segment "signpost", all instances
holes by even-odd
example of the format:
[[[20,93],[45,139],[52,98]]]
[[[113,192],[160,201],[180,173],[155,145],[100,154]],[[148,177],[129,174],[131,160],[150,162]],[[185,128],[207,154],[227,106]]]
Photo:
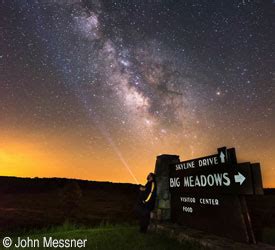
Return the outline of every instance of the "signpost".
[[[228,149],[224,147],[218,149],[218,153],[203,157],[186,161],[180,162],[170,165],[169,182],[169,187],[171,195],[171,218],[173,221],[183,225],[193,227],[216,234],[231,238],[236,240],[255,243],[255,239],[249,213],[246,204],[245,195],[263,194],[261,173],[259,164],[241,163],[237,163],[236,153],[234,148]]]

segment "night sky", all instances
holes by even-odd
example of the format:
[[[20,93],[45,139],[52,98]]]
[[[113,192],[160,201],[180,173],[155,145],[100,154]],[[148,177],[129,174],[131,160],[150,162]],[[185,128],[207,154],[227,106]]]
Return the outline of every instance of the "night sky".
[[[126,0],[118,1],[82,0],[44,0],[22,1],[2,0],[0,14],[0,167],[0,175],[42,177],[64,177],[121,182],[144,183],[147,173],[154,170],[156,156],[160,154],[179,154],[182,161],[214,153],[220,146],[235,147],[239,161],[261,162],[265,187],[275,186],[274,90],[275,80],[275,5],[272,1],[234,0],[229,1],[215,0],[186,1],[174,0]]]

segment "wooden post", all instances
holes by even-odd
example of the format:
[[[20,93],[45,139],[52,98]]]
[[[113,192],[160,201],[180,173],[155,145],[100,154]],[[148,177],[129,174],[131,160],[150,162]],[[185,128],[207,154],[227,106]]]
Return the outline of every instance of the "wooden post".
[[[244,222],[246,226],[247,232],[249,243],[255,244],[257,243],[256,240],[253,229],[250,216],[249,213],[246,201],[245,196],[241,195],[242,196],[239,196],[242,211],[243,219],[244,217]]]

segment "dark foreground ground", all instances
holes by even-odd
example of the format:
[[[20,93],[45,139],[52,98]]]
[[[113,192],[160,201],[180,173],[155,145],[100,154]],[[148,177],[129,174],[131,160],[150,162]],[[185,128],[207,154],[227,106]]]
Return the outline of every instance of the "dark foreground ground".
[[[93,226],[103,222],[116,223],[135,223],[135,216],[133,210],[138,194],[138,185],[127,184],[74,180],[53,178],[47,179],[37,179],[5,177],[0,177],[0,232],[38,228],[43,228],[49,226],[62,224],[68,220],[79,225]]]
[[[138,186],[131,184],[85,181],[54,178],[32,179],[28,178],[0,177],[0,236],[9,232],[21,234],[25,231],[44,228],[61,225],[68,221],[74,224],[87,227],[92,227],[107,223],[116,224],[120,224],[136,225],[136,219],[133,209],[137,199],[138,193]],[[262,228],[262,233],[261,237],[264,242],[275,244],[275,189],[265,190],[265,195],[252,197],[247,197],[247,202],[251,217],[257,228]]]
[[[204,249],[201,246],[194,242],[184,242],[180,243],[177,241],[169,238],[164,235],[153,233],[151,232],[145,235],[138,232],[138,228],[136,226],[122,225],[106,225],[98,227],[88,228],[79,228],[69,225],[65,226],[57,227],[44,231],[42,230],[31,233],[25,235],[21,235],[21,238],[26,238],[27,236],[31,239],[39,239],[39,249],[56,249],[58,248],[51,247],[43,248],[43,237],[47,238],[51,237],[55,239],[87,239],[87,243],[85,244],[85,248],[79,248],[83,249],[112,250],[114,249],[119,250],[126,250],[130,249],[135,250],[168,250],[187,249],[191,250]],[[17,243],[17,237],[12,237],[13,243]],[[36,249],[30,246],[23,249]],[[0,244],[0,249],[5,249],[2,244]],[[19,249],[13,246],[8,249]]]

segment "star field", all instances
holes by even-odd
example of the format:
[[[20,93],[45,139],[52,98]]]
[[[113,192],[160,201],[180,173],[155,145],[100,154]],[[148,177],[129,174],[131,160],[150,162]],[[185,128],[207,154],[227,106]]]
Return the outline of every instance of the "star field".
[[[0,135],[3,139],[0,143],[0,163],[3,170],[2,175],[33,176],[56,176],[126,182],[141,182],[149,171],[153,171],[155,158],[159,154],[179,154],[182,160],[214,153],[219,146],[236,147],[240,161],[259,161],[262,165],[265,186],[274,186],[275,174],[273,162],[275,145],[274,132],[275,36],[275,5],[270,1],[181,1],[177,0],[127,1],[74,0],[8,1],[1,2],[0,101]]]

